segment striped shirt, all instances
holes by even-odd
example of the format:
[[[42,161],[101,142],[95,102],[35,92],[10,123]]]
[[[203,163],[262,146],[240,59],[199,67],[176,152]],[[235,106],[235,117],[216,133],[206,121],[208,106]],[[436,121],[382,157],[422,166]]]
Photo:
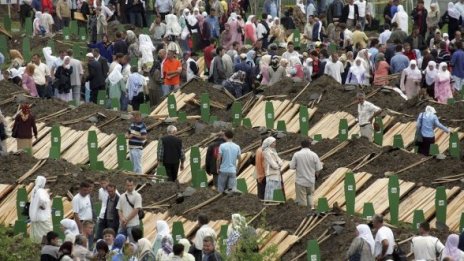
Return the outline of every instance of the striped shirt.
[[[136,123],[131,123],[129,130],[129,133],[135,135],[142,136],[147,134],[147,130],[145,125],[143,122],[140,122]],[[145,143],[145,139],[141,139],[136,137],[133,137],[129,139],[129,147],[132,148],[139,148],[143,147],[144,143]]]

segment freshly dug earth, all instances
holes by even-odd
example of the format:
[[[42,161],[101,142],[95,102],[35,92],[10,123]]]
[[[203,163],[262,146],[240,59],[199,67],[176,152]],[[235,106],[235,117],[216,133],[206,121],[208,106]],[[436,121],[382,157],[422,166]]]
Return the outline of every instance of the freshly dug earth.
[[[273,206],[267,206],[263,214],[254,221],[253,226],[260,226],[264,223],[266,229],[274,231],[286,230],[290,233],[294,233],[300,224],[303,219],[307,216],[308,210],[304,207],[298,206],[293,200],[289,200],[284,204]]]
[[[12,93],[26,93],[20,86],[13,84],[13,83],[6,80],[4,80],[0,82],[0,102],[4,100],[4,99],[11,98],[14,94]]]
[[[210,107],[210,116],[216,116],[218,121],[223,121],[230,122],[231,120],[232,113],[228,110],[226,109],[222,110],[214,107]],[[188,116],[201,116],[201,110],[200,106],[188,103],[181,111],[185,111],[187,115]]]
[[[284,78],[279,81],[273,85],[269,86],[263,88],[263,92],[261,94],[265,96],[283,95],[287,96],[283,97],[274,98],[278,100],[293,99],[307,84],[307,82],[295,82],[290,78]]]
[[[324,178],[329,175],[333,173],[337,168],[344,167],[350,164],[362,156],[371,153],[376,152],[380,152],[382,149],[369,142],[366,138],[360,138],[351,141],[348,145],[324,161],[324,168],[321,172],[321,176],[316,182],[316,186],[320,185],[325,180]]]
[[[209,199],[217,195],[219,193],[217,192],[206,188],[202,188],[194,192],[192,196],[188,197],[186,197],[182,203],[178,204],[174,204],[169,210],[169,212],[170,216],[179,215],[180,215],[184,216],[184,212],[189,209],[200,204]],[[193,220],[197,219],[196,218],[196,217],[192,219]]]
[[[31,109],[31,113],[34,115],[36,120],[40,120],[40,118],[56,112],[63,109],[67,108],[68,104],[60,100],[56,99],[48,99],[30,98],[22,97],[14,101],[7,104],[1,106],[0,108],[5,116],[10,116],[10,117],[14,116],[19,108],[19,105],[23,103],[27,103],[32,105]]]
[[[184,211],[203,202],[194,200],[195,203],[192,203],[193,197],[198,198],[197,194],[199,194],[201,198],[206,193],[201,190],[194,193],[192,197],[185,200],[183,203],[171,206],[170,213],[180,215],[190,220],[196,220],[198,214],[203,213],[209,216],[211,220],[230,220],[232,214],[239,213],[250,219],[260,211],[263,207],[262,203],[257,199],[256,195],[247,194],[224,196],[201,208],[200,209],[191,211],[185,214],[182,214]],[[185,204],[189,205],[184,206]]]
[[[222,91],[212,87],[212,84],[206,81],[196,80],[192,80],[191,82],[184,86],[181,90],[182,92],[187,93],[195,93],[197,97],[195,97],[199,100],[201,96],[201,94],[206,93],[208,93],[211,101],[214,101],[222,104],[226,106],[232,103],[234,101]]]

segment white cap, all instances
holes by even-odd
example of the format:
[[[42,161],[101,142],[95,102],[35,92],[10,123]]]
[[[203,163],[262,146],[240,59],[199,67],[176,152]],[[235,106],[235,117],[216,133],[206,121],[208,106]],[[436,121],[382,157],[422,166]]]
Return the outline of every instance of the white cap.
[[[94,58],[94,57],[93,53],[88,53],[87,52],[86,57],[90,58]]]
[[[241,59],[244,59],[248,56],[244,53],[241,53],[240,56]]]

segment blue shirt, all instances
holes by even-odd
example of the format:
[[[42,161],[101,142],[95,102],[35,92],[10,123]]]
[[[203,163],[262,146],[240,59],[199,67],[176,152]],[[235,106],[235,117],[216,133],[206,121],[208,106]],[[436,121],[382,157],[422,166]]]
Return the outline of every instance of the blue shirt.
[[[394,5],[392,5],[390,9],[391,16],[389,17],[393,18],[395,14],[396,14],[398,10],[398,6]]]
[[[417,120],[417,127],[415,128],[419,128],[423,137],[428,137],[430,138],[435,136],[434,131],[434,127],[438,127],[444,131],[447,132],[449,131],[448,128],[443,125],[439,122],[438,117],[434,114],[429,113],[425,114],[424,113],[420,113]],[[423,120],[422,118],[421,120],[422,115],[424,115]],[[422,127],[421,125],[421,121],[422,119]]]
[[[458,77],[462,79],[464,78],[464,52],[462,49],[458,49],[458,50],[454,52],[451,58],[451,66],[453,67],[452,74],[454,76]]]
[[[409,61],[408,57],[401,53],[396,53],[392,58],[390,62],[390,69],[391,73],[398,73],[402,71],[408,67],[409,65]]]
[[[211,37],[218,39],[220,35],[220,30],[218,18],[216,17],[208,16],[205,20],[210,26],[211,33]]]
[[[222,143],[219,148],[219,153],[221,156],[222,161],[221,162],[219,170],[220,172],[229,173],[236,173],[237,171],[236,167],[236,163],[241,153],[240,147],[236,144],[230,141],[224,143]]]

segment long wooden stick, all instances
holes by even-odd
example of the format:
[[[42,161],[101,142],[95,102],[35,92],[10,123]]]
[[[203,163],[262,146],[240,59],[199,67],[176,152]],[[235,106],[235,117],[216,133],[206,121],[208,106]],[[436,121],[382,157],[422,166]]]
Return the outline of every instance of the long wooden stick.
[[[322,156],[320,158],[321,162],[322,161],[330,157],[349,144],[350,141],[344,141],[328,152]]]
[[[375,155],[375,156],[354,168],[353,171],[358,170],[367,165],[379,157],[384,153],[382,152],[379,153]]]
[[[308,83],[291,101],[292,104],[295,103],[295,102],[304,91],[309,87],[310,83]]]
[[[295,231],[294,234],[295,235],[297,235],[299,231],[304,224],[308,219],[307,215],[302,221]]]
[[[425,158],[421,160],[406,167],[395,172],[395,174],[399,174],[414,167],[423,163],[433,158],[433,156],[431,156],[426,158]]]
[[[323,217],[317,222],[313,225],[308,228],[305,232],[301,234],[299,238],[296,240],[298,241],[300,240],[308,234],[323,221],[330,215],[328,214],[327,214]]]
[[[104,126],[108,125],[109,123],[114,122],[117,118],[118,120],[119,116],[114,116],[114,117],[99,125],[97,125],[97,129],[98,127],[99,129],[103,127]],[[148,127],[147,130],[148,132]]]
[[[265,207],[261,209],[262,210],[258,212],[254,217],[250,219],[247,223],[249,225],[263,213],[267,208],[268,207]]]

